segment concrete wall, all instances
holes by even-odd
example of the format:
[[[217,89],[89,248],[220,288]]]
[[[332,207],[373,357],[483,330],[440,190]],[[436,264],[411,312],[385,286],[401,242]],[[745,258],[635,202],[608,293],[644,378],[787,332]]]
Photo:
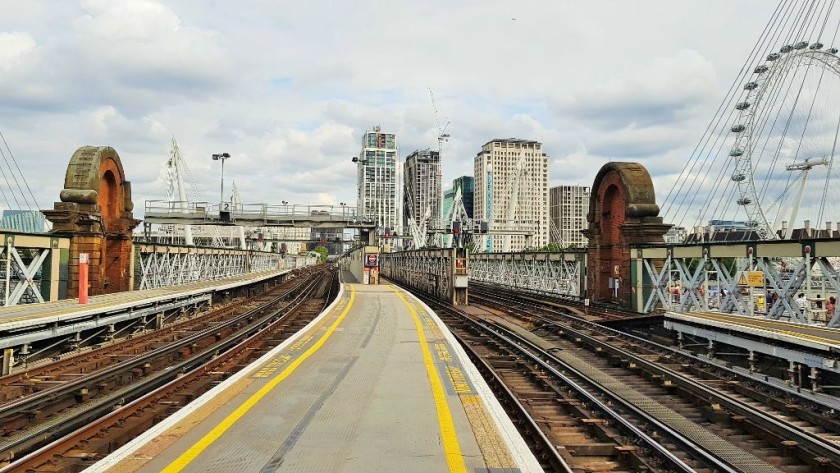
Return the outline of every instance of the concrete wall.
[[[379,248],[376,246],[366,246],[351,252],[347,258],[347,268],[356,279],[357,283],[364,283],[364,260],[366,254],[379,254]]]

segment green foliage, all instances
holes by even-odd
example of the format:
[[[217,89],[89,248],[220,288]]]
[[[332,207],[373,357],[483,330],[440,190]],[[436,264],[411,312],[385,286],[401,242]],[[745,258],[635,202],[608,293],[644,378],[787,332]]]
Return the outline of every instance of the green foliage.
[[[311,250],[319,254],[318,261],[319,263],[323,263],[326,262],[328,254],[328,249],[325,247],[320,245]]]

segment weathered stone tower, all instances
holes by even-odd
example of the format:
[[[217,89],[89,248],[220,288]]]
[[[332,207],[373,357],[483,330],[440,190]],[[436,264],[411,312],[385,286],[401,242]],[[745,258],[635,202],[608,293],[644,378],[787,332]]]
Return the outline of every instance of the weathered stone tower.
[[[588,297],[597,302],[613,302],[630,307],[633,288],[630,283],[631,265],[631,246],[649,243],[664,243],[663,235],[667,232],[671,225],[663,223],[662,218],[658,216],[659,208],[655,201],[654,187],[648,171],[639,163],[625,162],[612,162],[603,166],[597,174],[593,184],[588,217],[588,229],[583,232],[589,240],[587,277]]]
[[[71,237],[70,250],[68,294],[72,297],[78,290],[79,253],[88,253],[90,257],[90,295],[96,295],[132,290],[133,254],[132,230],[140,223],[132,215],[133,206],[130,183],[125,180],[125,174],[118,153],[110,147],[83,146],[76,150],[71,159],[66,172],[64,187],[60,194],[60,202],[55,202],[53,210],[43,212],[53,224],[53,233]]]

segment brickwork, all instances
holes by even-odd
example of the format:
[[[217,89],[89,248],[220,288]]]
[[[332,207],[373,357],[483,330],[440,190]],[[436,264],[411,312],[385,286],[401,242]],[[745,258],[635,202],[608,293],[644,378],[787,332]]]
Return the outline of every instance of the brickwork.
[[[634,288],[630,285],[631,263],[631,247],[638,244],[664,242],[663,236],[670,226],[662,223],[662,218],[658,216],[659,208],[656,204],[652,182],[646,169],[638,163],[611,162],[603,166],[597,175],[592,188],[592,196],[588,218],[589,226],[585,233],[589,240],[587,278],[587,296],[597,302],[614,302],[630,307]]]
[[[53,210],[43,212],[53,224],[53,233],[70,236],[68,296],[73,297],[78,294],[79,255],[86,252],[89,256],[89,295],[96,295],[131,290],[131,268],[133,252],[132,231],[139,222],[132,215],[133,206],[130,183],[126,180],[119,156],[113,148],[85,146],[78,149],[71,158],[66,174],[64,188],[60,194],[61,202],[56,202]]]

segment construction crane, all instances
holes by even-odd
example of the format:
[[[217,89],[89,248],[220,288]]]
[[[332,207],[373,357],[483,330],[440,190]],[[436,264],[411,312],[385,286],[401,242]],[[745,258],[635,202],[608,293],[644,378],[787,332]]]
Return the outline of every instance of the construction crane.
[[[438,162],[435,176],[438,183],[442,183],[442,174],[441,174],[443,159],[443,150],[444,142],[448,142],[450,135],[447,131],[450,121],[446,119],[446,123],[442,126],[440,116],[433,91],[430,86],[429,91],[429,97],[433,110],[437,129],[438,151]],[[438,214],[441,210],[440,199],[442,197],[438,191],[434,198],[439,202],[437,204]],[[432,197],[432,179],[428,179],[427,183],[429,187],[426,195]],[[428,218],[421,222],[421,226],[427,226],[428,222]],[[437,214],[434,219],[438,219],[442,216]],[[427,208],[427,213],[431,214],[431,209]],[[432,207],[430,204],[428,207]]]
[[[509,230],[513,230],[515,219],[515,213],[518,206],[519,194],[522,181],[526,172],[526,162],[525,155],[521,154],[513,171],[510,187],[511,191],[507,215],[506,225]],[[512,235],[505,235],[503,251],[507,252],[511,251],[511,245]]]

